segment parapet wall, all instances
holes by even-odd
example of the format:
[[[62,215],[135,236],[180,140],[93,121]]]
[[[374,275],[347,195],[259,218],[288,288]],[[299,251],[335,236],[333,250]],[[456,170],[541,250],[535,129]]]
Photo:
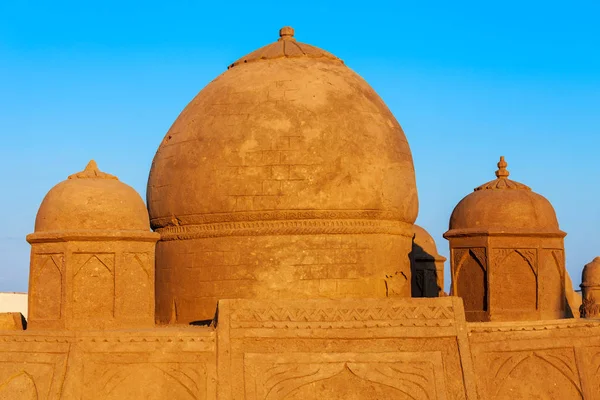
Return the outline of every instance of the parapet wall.
[[[478,389],[481,399],[600,399],[600,321],[565,319],[559,320],[512,323],[468,323],[470,345],[475,366]]]
[[[215,328],[194,326],[112,331],[0,331],[0,399],[83,399],[303,399],[532,399],[600,399],[597,372],[600,367],[600,323],[587,320],[564,320],[523,323],[466,323],[461,299],[454,297],[430,299],[397,299],[274,301],[220,300]]]

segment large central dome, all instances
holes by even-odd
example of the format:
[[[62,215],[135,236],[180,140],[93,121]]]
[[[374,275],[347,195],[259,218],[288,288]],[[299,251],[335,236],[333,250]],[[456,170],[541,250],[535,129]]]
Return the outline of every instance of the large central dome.
[[[402,129],[382,100],[365,81],[329,52],[295,41],[292,28],[282,28],[279,40],[243,57],[203,89],[182,112],[164,138],[154,159],[148,183],[148,203],[152,227],[162,235],[157,250],[157,316],[164,322],[184,322],[211,318],[218,298],[378,297],[410,294],[410,278],[408,255],[418,206],[412,157]]]

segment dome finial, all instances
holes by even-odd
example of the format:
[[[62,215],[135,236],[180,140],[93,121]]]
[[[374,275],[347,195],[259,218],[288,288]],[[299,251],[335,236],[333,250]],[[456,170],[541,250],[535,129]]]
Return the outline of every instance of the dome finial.
[[[279,31],[280,40],[295,40],[294,37],[294,30],[291,26],[282,27]]]
[[[92,158],[86,166],[84,170],[75,174],[70,175],[67,179],[112,179],[119,180],[116,176],[100,171],[95,161]]]
[[[499,169],[497,170],[495,174],[496,174],[497,178],[507,178],[509,175],[509,171],[506,169],[507,165],[504,156],[501,156],[499,161],[497,165]]]

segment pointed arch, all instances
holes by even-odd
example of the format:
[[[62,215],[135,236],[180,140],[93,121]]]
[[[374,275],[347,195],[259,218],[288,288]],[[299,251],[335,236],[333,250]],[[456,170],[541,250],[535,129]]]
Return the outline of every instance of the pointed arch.
[[[27,400],[38,400],[38,391],[33,376],[25,371],[21,371],[14,375],[1,384],[0,385],[0,400],[10,400],[14,399]]]
[[[456,269],[456,295],[463,298],[466,312],[487,311],[488,300],[487,277],[487,272],[485,267],[480,261],[478,257],[470,250],[465,252]]]
[[[559,363],[553,363],[547,360],[545,356],[533,353],[514,364],[510,370],[506,371],[505,378],[495,385],[496,389],[494,399],[502,400],[525,399],[531,398],[544,399],[584,399],[579,385],[569,376],[568,371],[563,371]],[[523,382],[535,382],[535,385],[524,385]]]
[[[76,317],[80,317],[99,320],[100,319],[112,318],[114,315],[114,276],[112,270],[114,254],[102,255],[79,253],[77,255],[79,260],[85,260],[74,270],[73,279],[73,312]]]
[[[535,269],[531,263],[530,259],[519,250],[508,251],[504,258],[499,262],[493,273],[493,280],[494,302],[501,310],[522,311],[535,311],[538,307],[538,281]]]
[[[63,263],[63,254],[36,254],[34,257],[34,269],[32,267],[30,297],[30,315],[33,319],[42,320],[60,320],[62,312],[62,303],[63,279],[62,275]]]

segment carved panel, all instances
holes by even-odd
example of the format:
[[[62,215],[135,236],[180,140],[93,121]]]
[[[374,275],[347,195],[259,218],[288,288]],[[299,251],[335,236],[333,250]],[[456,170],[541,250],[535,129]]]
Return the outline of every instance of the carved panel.
[[[100,320],[105,319],[111,319],[114,315],[114,253],[75,253],[73,256],[73,314],[75,318],[94,319]]]
[[[44,343],[25,342],[25,338],[21,335],[15,336],[3,336],[0,341],[0,400],[34,400],[59,399],[60,391],[64,381],[64,367],[67,355],[67,347],[55,346],[56,343],[49,343],[51,338]]]
[[[152,313],[154,298],[153,259],[150,253],[125,253],[123,256],[123,263],[117,272],[117,297],[120,302],[116,312],[117,316],[140,316],[149,315]]]
[[[201,366],[187,363],[103,363],[94,362],[87,365],[88,372],[85,377],[88,383],[86,387],[91,388],[84,393],[84,399],[100,399],[111,400],[134,399],[160,400],[164,399],[193,400],[207,398],[201,394],[206,378],[205,372]]]
[[[511,352],[493,352],[488,354],[486,367],[479,371],[485,371],[487,383],[487,390],[489,398],[500,399],[541,398],[546,399],[582,399],[583,395],[573,348],[561,349]],[[525,382],[535,382],[535,385],[529,385]]]
[[[598,379],[600,372],[600,347],[590,347],[583,350],[589,360],[589,364],[587,370],[587,383],[590,389],[588,389],[591,393],[600,394],[600,379]]]
[[[456,269],[455,282],[456,295],[462,297],[464,302],[466,312],[473,312],[486,311],[488,307],[488,283],[487,272],[484,266],[473,251],[467,250],[464,254],[458,268]]]
[[[536,249],[516,249],[515,251],[521,255],[528,263],[530,267],[531,267],[534,274],[537,275],[538,272],[537,251]]]
[[[30,317],[37,320],[57,320],[61,318],[62,312],[62,277],[64,265],[64,258],[63,254],[34,254],[34,259],[31,270],[31,294],[31,308],[29,311]]]
[[[0,400],[12,400],[16,399],[23,400],[38,400],[38,395],[36,386],[33,377],[23,370],[0,384]]]
[[[542,250],[539,257],[538,275],[539,287],[539,302],[542,313],[542,318],[547,319],[552,319],[563,318],[566,305],[565,296],[565,289],[564,274],[561,270],[561,268],[554,251]]]
[[[511,253],[515,252],[525,259],[535,275],[537,276],[538,263],[537,260],[537,249],[524,249],[503,248],[499,249],[492,249],[492,262],[496,270],[502,267],[502,264],[505,260]]]
[[[157,329],[123,331],[119,334],[103,334],[85,335],[77,341],[78,353],[77,358],[82,366],[82,372],[77,379],[85,389],[82,393],[81,400],[152,399],[186,400],[193,399],[214,399],[216,382],[215,345],[214,330],[205,327]]]
[[[531,267],[528,260],[522,255],[520,251],[511,251],[503,260],[500,266],[493,271],[493,280],[491,283],[492,299],[493,305],[496,309],[505,310],[514,310],[535,311],[537,308],[537,277]]]
[[[555,261],[559,271],[562,280],[563,279],[564,279],[565,270],[564,261],[564,254],[563,250],[552,250],[552,255]]]
[[[441,354],[437,352],[412,353],[406,352],[398,353],[338,353],[334,354],[306,353],[245,354],[244,361],[246,399],[253,400],[300,399],[307,400],[361,398],[403,398],[419,400],[446,399],[446,387]]]

